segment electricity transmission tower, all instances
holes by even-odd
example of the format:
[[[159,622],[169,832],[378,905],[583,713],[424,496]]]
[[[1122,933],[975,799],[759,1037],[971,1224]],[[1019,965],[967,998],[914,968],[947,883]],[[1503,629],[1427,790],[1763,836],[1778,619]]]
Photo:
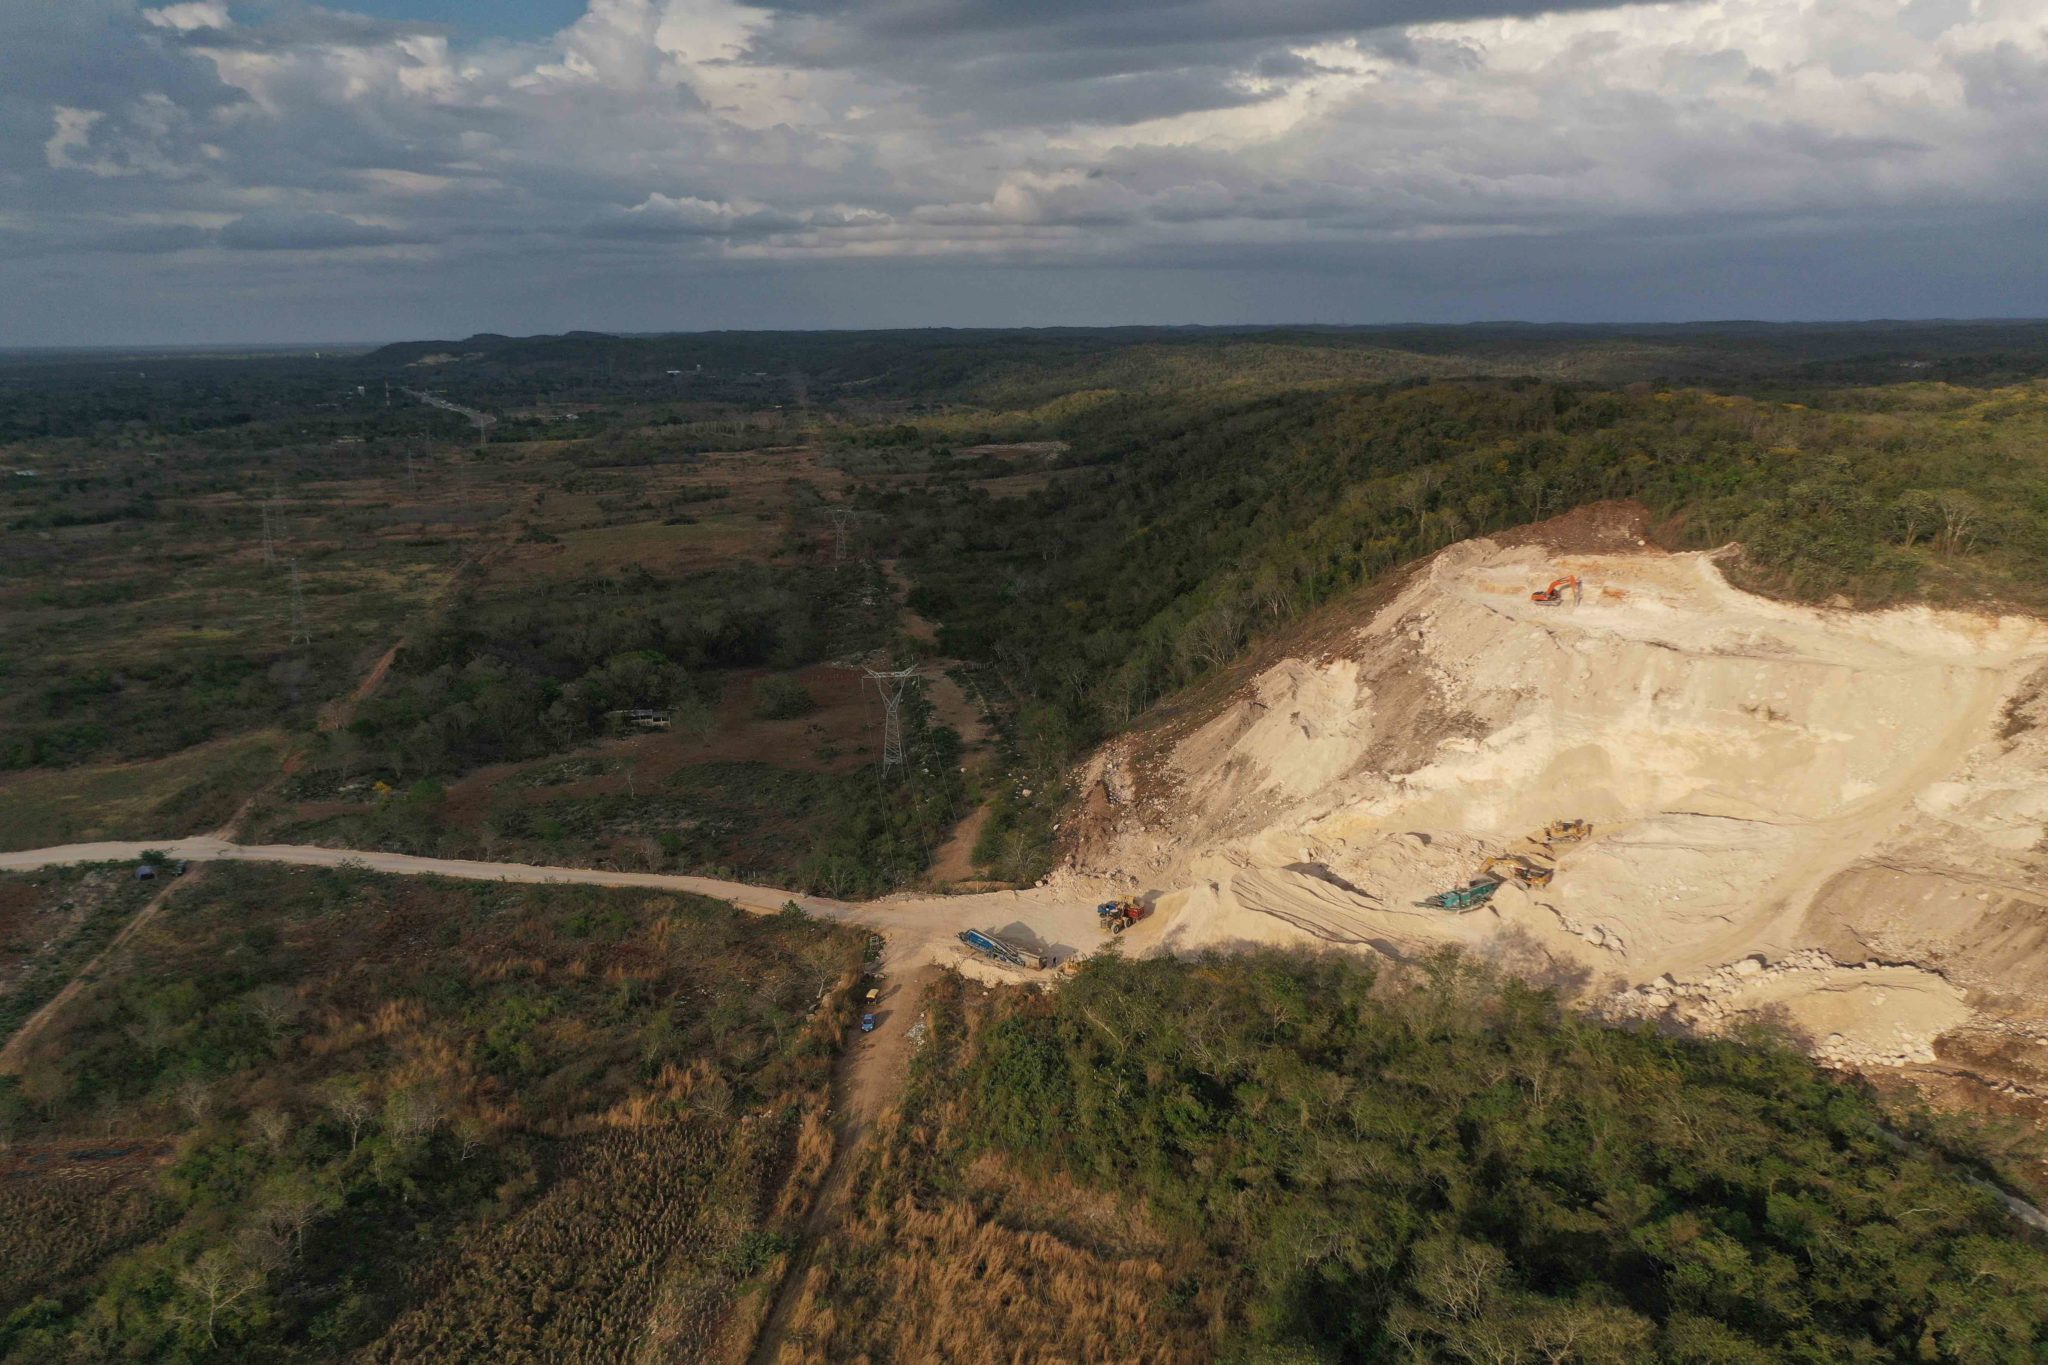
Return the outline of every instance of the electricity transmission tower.
[[[310,644],[312,639],[305,613],[304,598],[299,568],[295,559],[291,563],[290,603],[291,609],[291,630],[289,644]]]
[[[851,531],[856,521],[868,514],[858,509],[835,505],[826,508],[826,512],[832,523],[834,531],[834,544],[833,567],[835,573],[847,557]]]
[[[924,676],[915,666],[901,670],[883,671],[867,667],[863,671],[866,679],[875,684],[884,706],[884,737],[882,749],[882,769],[885,776],[893,766],[908,769],[902,730],[901,708],[903,700],[911,683],[924,680]]]
[[[273,505],[272,500],[266,500],[260,505],[262,549],[265,564],[269,567],[275,567],[275,558],[272,515]]]

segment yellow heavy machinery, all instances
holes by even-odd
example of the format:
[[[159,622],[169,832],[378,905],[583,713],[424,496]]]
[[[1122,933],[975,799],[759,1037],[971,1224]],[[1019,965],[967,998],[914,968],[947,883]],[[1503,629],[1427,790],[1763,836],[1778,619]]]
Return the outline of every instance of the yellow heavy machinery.
[[[1099,920],[1105,930],[1113,934],[1120,934],[1150,913],[1150,907],[1134,896],[1100,903],[1097,908]]]
[[[1512,879],[1525,886],[1538,887],[1549,885],[1555,874],[1554,868],[1541,864],[1524,854],[1506,854],[1489,857],[1482,866],[1480,877],[1501,880]]]
[[[1498,889],[1511,881],[1530,888],[1546,886],[1554,877],[1554,869],[1539,862],[1530,854],[1512,853],[1487,857],[1478,876],[1466,885],[1426,898],[1424,905],[1462,913],[1476,908],[1489,901]]]
[[[1468,884],[1428,898],[1424,903],[1433,907],[1461,912],[1474,909],[1490,900],[1499,887],[1510,882],[1529,888],[1547,887],[1555,878],[1556,845],[1581,841],[1591,836],[1592,823],[1581,819],[1566,819],[1553,822],[1525,841],[1529,848],[1486,857],[1478,877]]]

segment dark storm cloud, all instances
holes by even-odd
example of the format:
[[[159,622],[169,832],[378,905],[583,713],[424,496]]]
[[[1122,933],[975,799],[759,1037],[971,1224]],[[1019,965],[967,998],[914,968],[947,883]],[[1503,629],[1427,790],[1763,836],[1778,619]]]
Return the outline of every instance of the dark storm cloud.
[[[830,20],[831,28],[803,30],[811,60],[855,57],[866,65],[891,52],[910,54],[933,44],[972,43],[981,54],[997,50],[1155,52],[1170,64],[1191,53],[1311,41],[1393,27],[1506,16],[1526,17],[1563,10],[1610,7],[1616,0],[1374,0],[1132,0],[880,0],[849,4],[834,0],[768,0],[763,7],[780,16]]]
[[[301,212],[265,210],[247,214],[223,226],[216,235],[220,245],[231,249],[249,251],[316,251],[415,244],[430,240],[422,235],[364,223],[331,211]]]
[[[699,199],[678,199],[657,195],[634,207],[610,212],[582,228],[586,236],[626,240],[659,241],[698,238],[739,238],[760,237],[806,226],[803,216],[777,212],[758,205],[737,205]]]
[[[1240,319],[1723,313],[1737,297],[1792,311],[1909,311],[1884,296],[1936,297],[1947,279],[1963,313],[1987,286],[1976,252],[2048,280],[2036,222],[2048,204],[2048,39],[2036,0],[1716,0],[1623,6],[1496,0],[1091,0],[765,0],[592,0],[580,21],[542,42],[465,41],[434,25],[366,18],[298,0],[0,0],[0,341],[152,334],[343,336],[498,327]],[[1973,252],[1929,251],[1888,287],[1873,262],[1908,262],[1922,212],[1956,228]],[[1774,282],[1761,296],[1740,286],[1745,259]]]
[[[919,87],[934,110],[1029,122],[1080,120],[1127,122],[1252,103],[1262,96],[1265,82],[1302,74],[1309,64],[1292,48],[1321,41],[1363,38],[1369,45],[1405,26],[1614,7],[1624,0],[1250,0],[1093,0],[874,0],[850,5],[833,0],[768,0],[766,7],[778,19],[758,36],[751,55],[766,63],[883,72]]]
[[[144,95],[184,118],[238,104],[245,96],[220,81],[209,64],[192,60],[159,34],[135,25],[135,6],[122,0],[80,0],[45,4],[30,0],[0,0],[0,171],[42,165],[45,143],[52,133],[52,108],[62,106],[104,110],[131,108]],[[116,137],[121,118],[102,119],[101,137]]]

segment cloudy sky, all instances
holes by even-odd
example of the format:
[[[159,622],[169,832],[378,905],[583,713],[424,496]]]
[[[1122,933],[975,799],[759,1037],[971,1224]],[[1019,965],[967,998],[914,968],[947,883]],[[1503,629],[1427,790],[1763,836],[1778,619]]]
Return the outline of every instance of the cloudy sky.
[[[1621,5],[1585,0],[361,0],[345,7],[292,0],[0,0],[0,345],[380,339],[496,331],[1155,322],[2048,316],[2048,4],[2040,0],[1727,0]]]

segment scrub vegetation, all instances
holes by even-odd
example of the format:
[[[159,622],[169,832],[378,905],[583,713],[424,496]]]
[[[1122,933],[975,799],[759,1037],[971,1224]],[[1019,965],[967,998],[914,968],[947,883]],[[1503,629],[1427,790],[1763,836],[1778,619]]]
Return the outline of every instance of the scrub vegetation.
[[[807,1284],[794,1359],[896,1359],[904,1340],[931,1341],[946,1358],[989,1358],[976,1333],[1024,1345],[1025,1358],[1161,1360],[1538,1362],[2033,1361],[2048,1347],[2048,1251],[2018,1234],[1997,1195],[1947,1158],[1897,1133],[1880,1104],[1766,1036],[1708,1043],[1604,1026],[1560,1009],[1553,997],[1450,956],[1410,969],[1272,952],[1198,961],[1097,959],[1050,996],[941,988],[906,1109],[864,1172],[860,1206]]]
[[[122,961],[40,1033],[19,1075],[0,1078],[0,1356],[11,1361],[380,1359],[613,1359],[650,1341],[672,1358],[713,1359],[750,1335],[757,1298],[779,1264],[828,1152],[824,1090],[864,953],[864,938],[797,918],[756,919],[702,898],[579,888],[510,886],[228,865],[175,895],[163,914],[120,950]]]

